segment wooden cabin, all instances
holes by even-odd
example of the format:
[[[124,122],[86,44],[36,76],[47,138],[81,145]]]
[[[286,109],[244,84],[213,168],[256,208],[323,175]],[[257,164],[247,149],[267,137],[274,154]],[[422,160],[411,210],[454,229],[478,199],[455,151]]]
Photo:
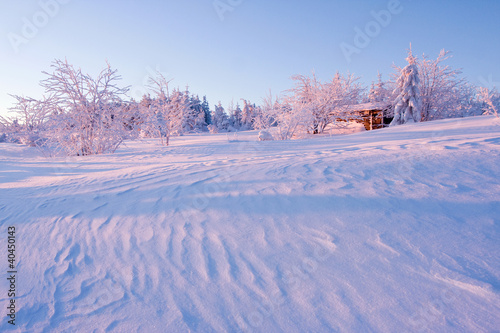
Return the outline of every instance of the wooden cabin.
[[[392,112],[388,112],[392,110],[392,105],[384,102],[371,102],[369,103],[365,103],[354,105],[349,106],[347,113],[352,115],[352,117],[347,116],[349,121],[355,121],[359,123],[363,123],[366,130],[380,129],[389,125],[392,120]]]

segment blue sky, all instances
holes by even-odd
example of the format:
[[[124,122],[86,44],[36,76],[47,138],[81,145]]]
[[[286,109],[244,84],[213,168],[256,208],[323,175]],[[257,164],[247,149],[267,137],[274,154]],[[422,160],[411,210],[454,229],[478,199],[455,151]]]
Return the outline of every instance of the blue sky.
[[[434,58],[442,48],[454,52],[448,65],[463,69],[463,75],[472,83],[484,86],[500,85],[500,68],[498,62],[500,51],[500,1],[462,1],[400,0],[383,1],[365,0],[336,1],[260,0],[175,0],[153,1],[123,0],[119,1],[67,0],[14,1],[0,0],[0,115],[14,102],[8,93],[38,97],[42,96],[38,83],[45,77],[40,71],[49,71],[52,60],[56,58],[64,59],[90,73],[96,73],[105,66],[106,59],[123,76],[123,85],[132,85],[131,96],[138,97],[145,92],[146,78],[157,69],[172,81],[172,85],[183,89],[188,83],[191,92],[207,96],[212,108],[220,99],[225,107],[233,99],[245,98],[259,104],[269,90],[278,93],[293,86],[289,76],[314,72],[326,81],[338,71],[355,73],[368,86],[380,71],[386,79],[393,72],[392,64],[404,65],[407,47],[411,41],[415,55],[425,53]],[[348,61],[340,45],[349,45],[357,48]],[[382,12],[391,14],[382,24],[376,21],[373,14]],[[369,32],[368,40],[355,41],[356,31]],[[26,28],[33,23],[37,31]]]

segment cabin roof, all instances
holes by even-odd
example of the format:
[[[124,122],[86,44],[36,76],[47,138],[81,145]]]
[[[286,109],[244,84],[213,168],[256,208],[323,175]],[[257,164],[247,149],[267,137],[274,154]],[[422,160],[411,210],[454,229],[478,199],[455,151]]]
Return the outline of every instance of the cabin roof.
[[[349,106],[349,111],[352,112],[366,111],[377,110],[385,110],[389,108],[390,108],[391,104],[386,102],[370,102],[368,103],[364,103],[352,105]]]

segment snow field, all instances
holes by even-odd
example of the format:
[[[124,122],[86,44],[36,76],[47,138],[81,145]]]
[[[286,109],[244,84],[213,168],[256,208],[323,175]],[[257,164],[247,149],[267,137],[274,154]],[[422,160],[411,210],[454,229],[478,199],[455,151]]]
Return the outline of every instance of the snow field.
[[[493,117],[445,120],[360,133],[303,140],[257,142],[258,131],[242,132],[232,138],[224,134],[174,137],[170,147],[160,147],[155,141],[129,142],[112,155],[46,159],[33,148],[0,143],[0,222],[3,231],[10,224],[18,229],[19,310],[17,331],[28,332],[160,332],[171,331],[228,332],[437,331],[493,332],[500,327],[500,226],[500,125]],[[0,330],[11,330],[5,319],[0,324]],[[5,309],[8,299],[0,296],[0,307]],[[0,282],[3,291],[7,282]]]

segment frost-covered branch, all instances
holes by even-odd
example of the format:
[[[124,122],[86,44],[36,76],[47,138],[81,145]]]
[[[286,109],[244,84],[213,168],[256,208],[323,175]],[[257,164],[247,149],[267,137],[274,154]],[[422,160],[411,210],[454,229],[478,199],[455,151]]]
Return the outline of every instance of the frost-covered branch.
[[[42,103],[53,113],[48,123],[49,129],[48,145],[55,146],[71,155],[87,155],[114,152],[128,134],[125,130],[125,125],[128,121],[126,104],[122,98],[127,92],[128,88],[117,87],[117,82],[122,78],[108,65],[94,78],[69,64],[67,61],[55,60],[52,66],[54,69],[53,73],[43,72],[49,77],[40,84],[51,97],[50,104],[46,102]]]
[[[478,96],[479,101],[482,102],[485,106],[484,108],[485,110],[483,114],[487,115],[492,114],[499,118],[498,111],[498,104],[494,103],[494,98],[499,99],[499,98],[498,94],[494,88],[491,92],[488,88],[483,87],[479,89]]]

